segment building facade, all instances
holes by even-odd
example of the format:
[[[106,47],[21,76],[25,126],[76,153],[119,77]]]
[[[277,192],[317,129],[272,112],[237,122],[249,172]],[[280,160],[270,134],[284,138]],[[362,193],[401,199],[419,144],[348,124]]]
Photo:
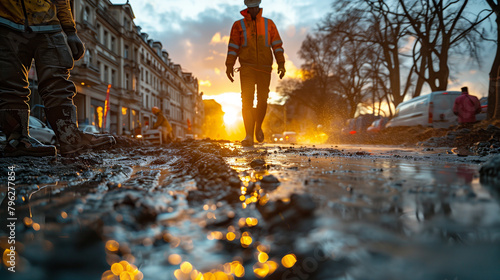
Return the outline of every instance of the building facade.
[[[148,34],[141,32],[141,28],[134,23],[134,13],[129,3],[121,4],[113,4],[108,0],[74,0],[72,6],[79,36],[85,44],[86,53],[83,59],[75,63],[71,76],[77,87],[77,94],[74,99],[78,112],[78,123],[92,124],[104,131],[119,135],[127,134],[139,127],[150,126],[155,122],[151,109],[155,106],[159,108],[171,123],[177,138],[184,138],[189,135],[202,137],[203,108],[202,95],[199,91],[198,79],[190,73],[184,72],[179,64],[173,63],[167,51],[163,49],[162,43],[149,38]],[[108,110],[104,109],[108,98]]]

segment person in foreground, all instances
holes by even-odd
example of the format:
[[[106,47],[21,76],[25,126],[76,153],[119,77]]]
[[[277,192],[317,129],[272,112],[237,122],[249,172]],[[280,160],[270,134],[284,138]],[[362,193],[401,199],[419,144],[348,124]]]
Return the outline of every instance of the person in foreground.
[[[276,26],[273,20],[262,17],[263,9],[259,7],[261,0],[244,0],[247,9],[240,12],[244,18],[235,22],[232,27],[228,47],[228,52],[226,60],[226,75],[232,83],[234,80],[234,66],[237,58],[239,58],[240,66],[240,76],[242,107],[242,114],[245,128],[246,136],[241,142],[242,146],[253,146],[255,132],[255,139],[259,142],[264,142],[264,134],[262,130],[262,124],[266,114],[273,61],[273,53],[278,65],[278,73],[281,80],[285,74],[285,62],[283,44]],[[257,87],[257,107],[253,108],[255,87]]]
[[[3,156],[53,156],[57,154],[55,146],[42,144],[30,136],[28,126],[30,111],[28,103],[30,95],[28,75],[34,58],[38,80],[38,89],[44,105],[47,120],[55,133],[60,147],[60,155],[73,155],[89,148],[99,148],[116,143],[114,137],[109,135],[96,135],[82,132],[78,129],[76,117],[76,108],[73,103],[76,90],[74,83],[69,80],[69,73],[75,62],[84,56],[84,46],[77,34],[70,6],[70,0],[35,1],[15,0],[0,1],[0,127],[6,136],[6,140],[3,144]]]

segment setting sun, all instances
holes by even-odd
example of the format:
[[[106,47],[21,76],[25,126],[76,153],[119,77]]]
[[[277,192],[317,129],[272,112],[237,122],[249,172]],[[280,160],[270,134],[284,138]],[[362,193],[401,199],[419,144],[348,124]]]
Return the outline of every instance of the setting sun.
[[[234,109],[236,108],[226,106],[223,110],[224,110],[225,113],[224,118],[224,122],[227,128],[228,127],[232,127],[236,125],[241,117],[241,112],[240,112]]]

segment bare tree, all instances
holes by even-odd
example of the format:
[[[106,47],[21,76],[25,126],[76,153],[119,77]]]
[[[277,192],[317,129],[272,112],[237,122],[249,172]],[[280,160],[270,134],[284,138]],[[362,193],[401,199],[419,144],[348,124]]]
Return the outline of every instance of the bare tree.
[[[479,48],[477,35],[479,34],[477,27],[490,15],[484,15],[482,12],[474,16],[464,17],[464,12],[469,2],[468,0],[422,0],[416,1],[398,0],[403,10],[403,15],[408,21],[412,28],[411,34],[416,38],[413,51],[413,55],[415,71],[420,78],[424,79],[432,91],[446,90],[450,76],[450,66],[449,55],[452,50],[457,50],[463,45],[467,46],[469,54],[477,58],[477,52]]]
[[[500,40],[500,2],[492,0],[486,0],[492,10],[496,15],[497,39],[496,37],[497,47],[496,54],[493,63],[489,76],[489,81],[488,104],[488,119],[500,119],[500,45],[497,40]]]

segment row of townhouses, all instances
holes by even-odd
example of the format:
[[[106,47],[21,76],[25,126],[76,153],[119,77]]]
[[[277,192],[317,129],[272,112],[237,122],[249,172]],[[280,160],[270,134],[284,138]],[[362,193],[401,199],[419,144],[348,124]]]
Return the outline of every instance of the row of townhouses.
[[[173,63],[167,51],[163,49],[162,43],[149,38],[148,34],[141,32],[141,28],[134,23],[134,13],[129,3],[115,5],[108,0],[73,0],[72,5],[79,36],[86,45],[86,53],[83,59],[75,63],[75,67],[71,74],[71,78],[77,86],[77,94],[73,101],[78,109],[78,120],[80,124],[89,124],[118,135],[127,134],[139,127],[152,126],[154,119],[151,109],[155,106],[160,108],[172,125],[176,137],[181,138],[191,135],[201,137],[204,114],[202,95],[199,91],[198,80],[192,74],[183,71],[181,65]],[[105,119],[105,105],[108,88],[109,90],[109,110]]]

